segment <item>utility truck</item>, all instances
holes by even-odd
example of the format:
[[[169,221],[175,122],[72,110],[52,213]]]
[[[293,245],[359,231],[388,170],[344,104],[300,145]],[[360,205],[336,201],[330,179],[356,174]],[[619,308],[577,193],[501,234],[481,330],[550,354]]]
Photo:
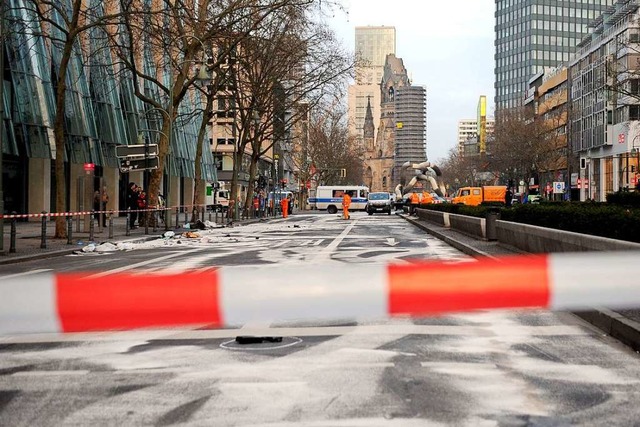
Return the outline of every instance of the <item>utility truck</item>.
[[[477,206],[483,203],[500,203],[504,204],[506,201],[506,196],[507,186],[484,186],[480,187],[460,187],[452,199],[452,203],[457,204],[462,204],[472,206]]]
[[[207,207],[207,210],[212,210],[218,212],[224,212],[228,209],[230,196],[230,190],[226,188],[226,182],[218,182],[216,183],[207,183],[206,188],[205,203]]]

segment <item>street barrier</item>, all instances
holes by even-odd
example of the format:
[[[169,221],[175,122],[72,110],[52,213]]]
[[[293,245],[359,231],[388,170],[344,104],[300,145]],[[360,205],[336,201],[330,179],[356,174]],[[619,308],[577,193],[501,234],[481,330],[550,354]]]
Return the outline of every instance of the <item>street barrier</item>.
[[[536,308],[573,311],[587,310],[595,306],[623,309],[640,307],[640,276],[633,274],[632,269],[640,254],[636,251],[624,251],[515,256],[466,263],[422,262],[407,264],[363,264],[287,265],[248,267],[223,267],[214,271],[179,274],[111,274],[65,273],[3,278],[0,284],[0,334],[63,332],[83,332],[200,325],[220,327],[256,322],[358,318],[382,318],[398,316],[418,317],[476,310]],[[304,277],[303,281],[282,280],[282,277]]]

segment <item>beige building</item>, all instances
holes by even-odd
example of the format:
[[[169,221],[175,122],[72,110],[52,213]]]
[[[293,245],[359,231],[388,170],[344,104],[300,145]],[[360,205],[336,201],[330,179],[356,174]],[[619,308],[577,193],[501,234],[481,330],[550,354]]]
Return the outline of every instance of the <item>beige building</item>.
[[[375,128],[378,124],[380,119],[380,82],[382,78],[387,54],[395,54],[396,47],[395,28],[386,26],[355,27],[355,48],[356,54],[362,61],[361,65],[356,68],[356,76],[355,83],[348,88],[348,102],[349,130],[350,134],[355,135],[362,141],[364,124],[368,101],[370,100]]]

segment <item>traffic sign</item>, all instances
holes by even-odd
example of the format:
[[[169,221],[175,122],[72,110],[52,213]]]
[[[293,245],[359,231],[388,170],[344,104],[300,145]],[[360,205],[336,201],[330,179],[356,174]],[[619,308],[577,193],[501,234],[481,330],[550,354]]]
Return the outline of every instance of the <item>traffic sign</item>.
[[[122,145],[116,146],[116,157],[120,158],[141,157],[146,157],[144,156],[152,157],[158,155],[158,144],[138,144],[136,145]]]
[[[563,182],[553,182],[553,190],[554,194],[560,194],[564,192],[565,187],[565,183]]]
[[[131,171],[140,170],[146,170],[157,169],[159,166],[159,157],[150,157],[146,159],[142,158],[127,159],[121,160],[120,171],[123,173]]]

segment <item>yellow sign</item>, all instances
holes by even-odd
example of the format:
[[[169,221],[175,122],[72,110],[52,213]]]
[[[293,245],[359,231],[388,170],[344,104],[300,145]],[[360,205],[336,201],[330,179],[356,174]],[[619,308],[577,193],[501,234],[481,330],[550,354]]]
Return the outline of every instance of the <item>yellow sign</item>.
[[[397,122],[396,124],[396,128],[398,129],[402,129],[403,127],[403,122]]]

